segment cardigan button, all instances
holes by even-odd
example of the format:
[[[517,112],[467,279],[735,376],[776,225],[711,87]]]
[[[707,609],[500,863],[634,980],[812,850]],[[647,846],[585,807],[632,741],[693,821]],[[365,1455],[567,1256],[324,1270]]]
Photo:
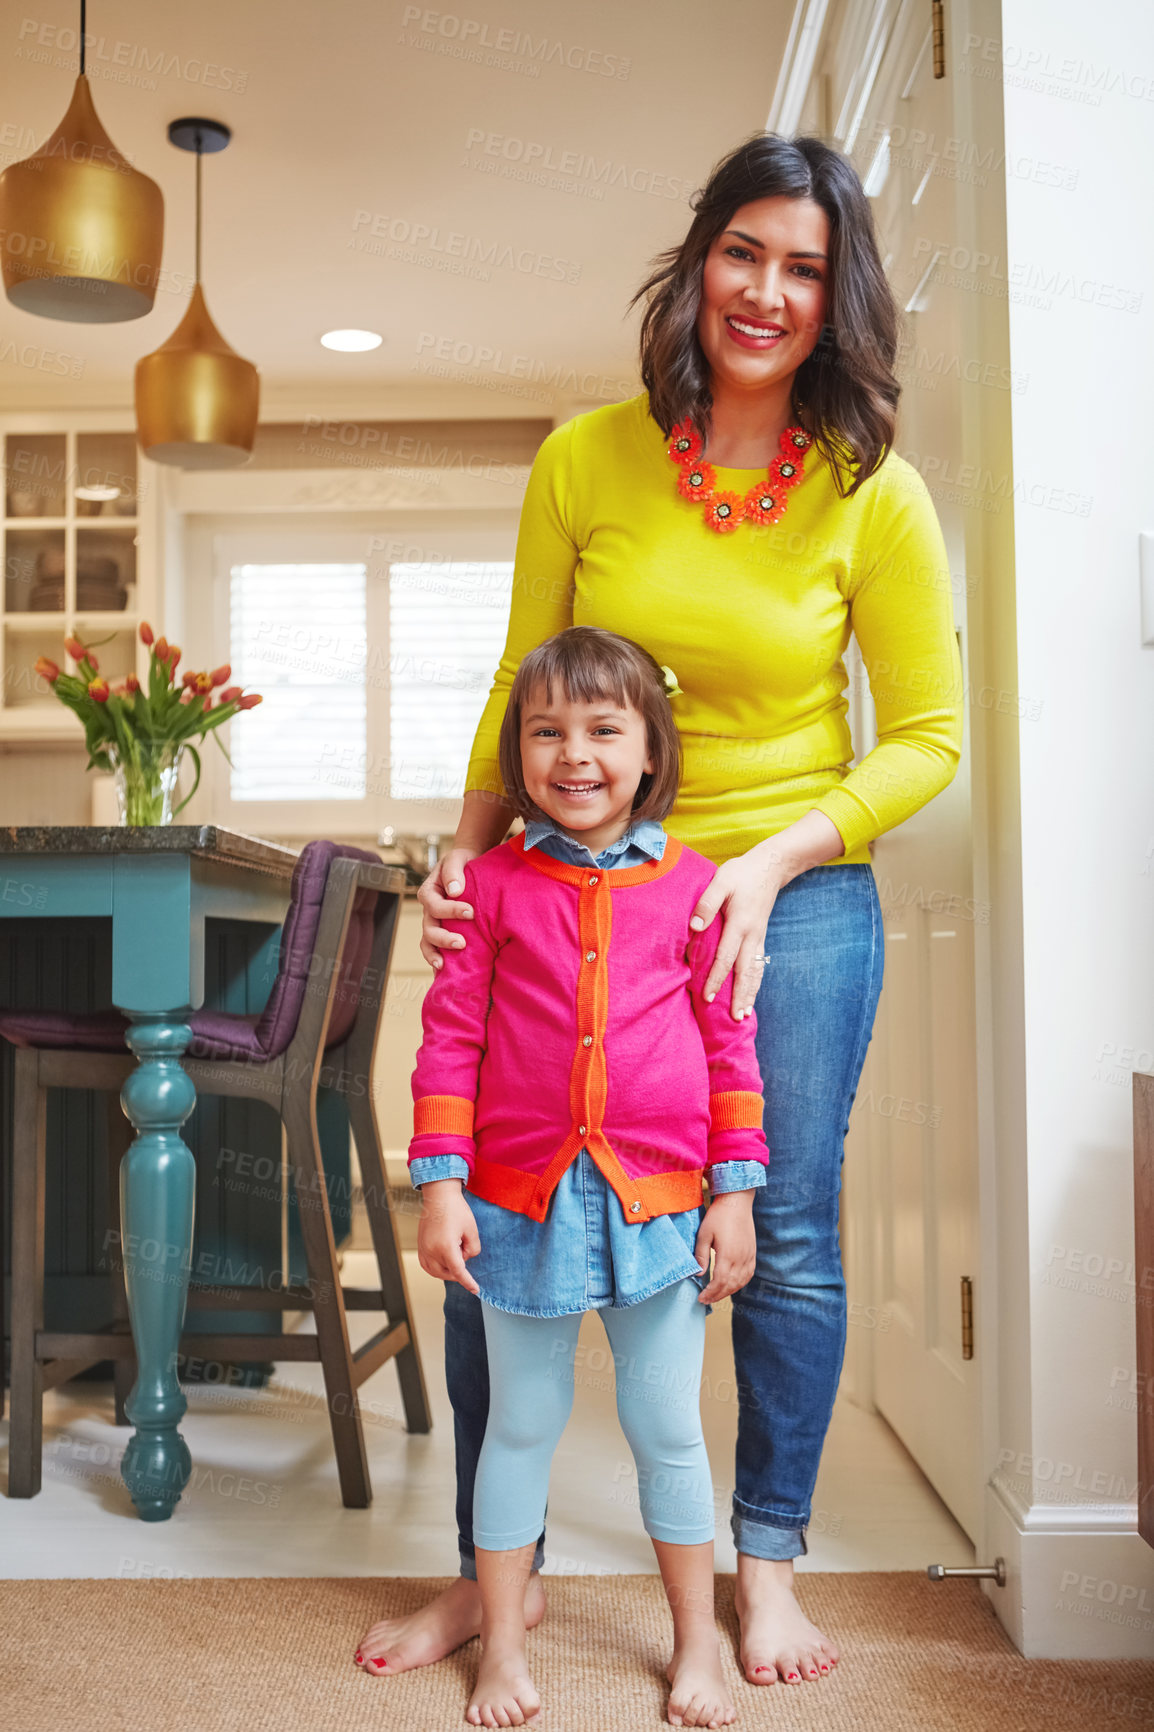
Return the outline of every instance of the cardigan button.
[[[635,1200],[630,1205],[630,1212],[634,1214],[639,1213],[641,1208],[640,1202]]]
[[[586,952],[585,961],[591,962],[596,959],[597,952],[592,949]]]
[[[592,1035],[586,1034],[582,1040],[582,1044],[587,1047],[591,1045],[593,1039]]]
[[[598,882],[598,877],[595,875],[589,877],[588,882],[589,886],[595,886]]]
[[[584,1123],[578,1126],[579,1134],[583,1136],[587,1135],[587,1127]]]

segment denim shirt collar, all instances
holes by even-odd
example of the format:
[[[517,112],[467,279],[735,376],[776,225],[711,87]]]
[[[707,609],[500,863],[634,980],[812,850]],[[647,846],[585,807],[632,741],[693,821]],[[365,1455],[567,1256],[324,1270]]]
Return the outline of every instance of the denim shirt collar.
[[[633,846],[657,861],[663,856],[667,835],[660,821],[653,818],[645,818],[631,824],[618,840],[608,845],[599,856],[594,856],[586,844],[575,840],[553,820],[549,819],[528,819],[525,824],[524,845],[526,852],[547,837],[555,838],[576,863],[609,867],[614,858]]]

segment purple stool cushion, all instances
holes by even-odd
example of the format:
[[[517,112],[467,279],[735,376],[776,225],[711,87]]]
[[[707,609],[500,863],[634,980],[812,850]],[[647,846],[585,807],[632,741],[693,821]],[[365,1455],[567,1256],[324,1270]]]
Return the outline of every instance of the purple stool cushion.
[[[10,1011],[0,1012],[0,1035],[18,1047],[79,1049],[104,1052],[126,1050],[124,1036],[128,1023],[119,1011],[111,1010],[88,1014],[60,1012],[30,1012]]]
[[[296,1030],[311,974],[322,903],[330,865],[335,858],[352,858],[380,866],[379,854],[320,839],[303,847],[293,872],[289,908],[282,932],[277,975],[264,1010],[257,1014],[238,1014],[203,1008],[193,1012],[188,1020],[194,1034],[187,1057],[253,1062],[274,1058],[289,1047]],[[130,1022],[116,1009],[90,1013],[0,1011],[0,1035],[16,1046],[117,1052],[125,1050],[125,1034]],[[361,887],[355,894],[325,1046],[343,1042],[354,1022],[373,938],[376,891]]]

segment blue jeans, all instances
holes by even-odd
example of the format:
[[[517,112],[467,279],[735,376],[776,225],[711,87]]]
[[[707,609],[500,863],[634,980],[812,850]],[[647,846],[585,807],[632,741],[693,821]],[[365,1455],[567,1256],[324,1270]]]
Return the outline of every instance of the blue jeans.
[[[783,887],[768,924],[766,950],[770,955],[756,1002],[758,1057],[766,1103],[764,1125],[770,1152],[766,1187],[753,1193],[758,1256],[754,1277],[732,1297],[732,1333],[738,1391],[738,1425],[732,1529],[737,1551],[762,1558],[787,1560],[805,1552],[813,1489],[844,1358],[847,1310],[839,1241],[839,1200],[844,1141],[880,995],[884,957],[882,917],[872,868],[865,863],[813,868]]]
[[[789,882],[779,893],[767,927],[765,949],[770,955],[756,1004],[758,1054],[766,1105],[764,1122],[770,1153],[766,1187],[754,1192],[758,1253],[755,1275],[732,1299],[732,1327],[739,1409],[732,1525],[737,1551],[762,1558],[787,1559],[804,1554],[813,1488],[837,1389],[846,1339],[846,1304],[838,1232],[841,1167],[849,1116],[870,1039],[882,982],[884,947],[881,911],[872,869],[865,863],[816,867]],[[446,1373],[455,1419],[458,1523],[462,1574],[476,1579],[472,1529],[474,1479],[488,1415],[489,1385],[481,1302],[455,1283],[448,1283],[445,1298]],[[544,1560],[542,1533],[533,1567]]]

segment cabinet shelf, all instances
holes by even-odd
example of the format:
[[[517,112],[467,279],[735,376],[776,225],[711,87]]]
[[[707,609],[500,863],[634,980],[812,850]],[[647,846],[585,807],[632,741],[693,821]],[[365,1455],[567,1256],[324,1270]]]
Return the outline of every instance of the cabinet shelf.
[[[23,417],[0,416],[0,681],[0,739],[56,741],[84,737],[79,720],[44,689],[34,665],[41,655],[74,672],[63,642],[72,633],[93,644],[102,675],[117,681],[130,671],[142,675],[145,653],[138,640],[140,622],[157,614],[151,569],[156,556],[157,498],[152,467],[139,454],[130,418],[113,410],[107,417],[79,411],[72,414],[47,412],[33,431]],[[113,500],[87,501],[76,495],[83,488],[115,489]]]
[[[65,528],[74,523],[79,527],[99,529],[136,528],[140,520],[136,513],[128,514],[92,515],[78,513],[74,516],[34,517],[10,517],[0,520],[6,530],[30,529]]]

